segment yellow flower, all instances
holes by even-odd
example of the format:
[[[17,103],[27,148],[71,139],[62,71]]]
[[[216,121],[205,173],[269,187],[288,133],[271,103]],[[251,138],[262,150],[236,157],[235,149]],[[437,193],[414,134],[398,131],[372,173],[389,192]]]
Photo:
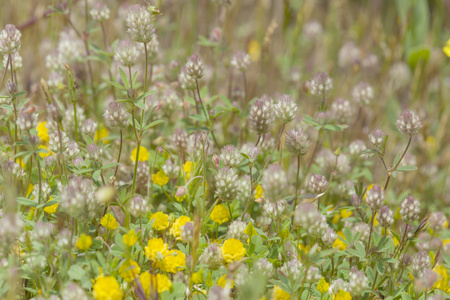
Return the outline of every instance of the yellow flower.
[[[186,265],[185,254],[179,250],[169,250],[163,259],[163,265],[166,272],[172,273],[176,273],[180,267],[185,267]]]
[[[278,286],[274,286],[272,294],[272,299],[275,300],[289,300],[291,299],[291,295],[279,287]]]
[[[22,157],[18,158],[16,158],[16,162],[21,168],[26,169],[26,166],[24,162]]]
[[[104,140],[109,134],[109,132],[106,127],[104,127],[102,128],[97,130],[94,137],[94,141],[97,143],[99,140],[103,140],[103,144],[106,144],[110,141]]]
[[[43,149],[47,150],[47,153],[40,152],[39,154],[41,158],[44,158],[52,154],[51,150],[46,146],[44,145],[39,145],[38,149],[39,147],[39,149]]]
[[[220,205],[216,205],[212,211],[210,216],[211,220],[215,222],[216,223],[221,224],[226,222],[229,221],[229,217],[230,215],[228,209],[222,204],[218,204]]]
[[[52,214],[56,212],[58,208],[59,204],[58,203],[48,206],[44,207],[44,211],[48,213],[48,214]],[[49,202],[53,199],[52,198],[51,196],[47,202]]]
[[[157,255],[159,251],[162,255],[166,255],[168,247],[161,238],[154,238],[150,240],[149,240],[147,245],[144,249],[144,252],[147,258],[151,261],[156,262],[157,260]]]
[[[256,191],[255,196],[255,200],[260,199],[258,198],[264,197],[263,194],[263,189],[261,185],[258,185],[255,190]]]
[[[187,216],[180,216],[173,224],[170,230],[170,234],[176,238],[177,240],[181,240],[181,227],[185,225],[186,223],[191,221],[191,218]]]
[[[337,294],[333,296],[333,300],[351,300],[352,298],[352,297],[349,292],[347,292],[343,290],[339,290]]]
[[[340,214],[334,214],[333,218],[331,222],[334,224],[337,224],[339,222],[340,218]]]
[[[118,271],[119,272],[119,276],[123,278],[125,281],[130,282],[134,281],[134,279],[138,276],[140,272],[140,268],[136,262],[130,259],[129,259],[122,264]]]
[[[341,208],[340,213],[341,218],[347,218],[351,216],[352,215],[352,211],[346,209],[342,209]]]
[[[248,235],[250,239],[253,236],[257,235],[257,232],[252,222],[249,222],[247,225],[245,231],[244,229],[244,233]],[[280,234],[281,236],[281,231]],[[283,234],[285,234],[284,232]]]
[[[201,269],[198,271],[193,273],[191,277],[192,278],[192,282],[195,284],[201,284],[203,281],[203,269]]]
[[[150,219],[150,220],[154,219],[155,220],[152,227],[153,228],[159,231],[161,231],[167,229],[169,226],[168,215],[163,213],[164,212],[157,212],[153,214],[152,215]]]
[[[141,161],[147,161],[149,157],[149,153],[147,149],[145,147],[141,146],[140,147],[138,160]],[[136,159],[137,147],[132,150],[130,158],[134,163]]]
[[[251,40],[248,46],[248,53],[252,62],[255,62],[259,60],[261,53],[261,47],[257,40]]]
[[[363,200],[366,200],[367,196],[367,192],[371,190],[373,188],[374,184],[370,184],[367,188],[366,192],[364,193]]]
[[[322,277],[319,282],[316,288],[321,294],[322,292],[322,294],[327,292],[329,288],[329,286],[330,286],[328,282],[327,283],[324,277]]]
[[[115,278],[111,276],[96,277],[95,283],[93,287],[93,293],[94,299],[99,300],[122,300],[123,292],[120,288],[119,284]]]
[[[37,135],[44,143],[48,143],[49,142],[49,138],[48,129],[46,126],[47,122],[45,120],[44,122],[40,122],[36,128],[37,132],[38,132]]]
[[[183,168],[186,175],[186,179],[189,179],[193,164],[191,161],[188,161],[185,163]]]
[[[449,57],[450,57],[450,39],[449,39],[446,44],[443,48],[444,49],[442,49],[445,54]]]
[[[138,238],[135,233],[135,230],[131,229],[128,233],[124,234],[122,239],[123,239],[124,244],[128,246],[129,247],[131,247],[137,242]]]
[[[446,267],[441,265],[437,264],[433,270],[433,271],[439,275],[439,280],[434,283],[433,288],[439,289],[447,293],[449,293],[450,292],[449,279],[447,269]]]
[[[144,291],[146,297],[152,299],[150,296],[150,289],[153,290],[157,289],[157,292],[160,293],[165,292],[163,291],[169,290],[172,285],[172,284],[167,275],[163,274],[159,274],[159,273],[155,275],[150,274],[147,270],[140,275],[140,281]]]
[[[340,237],[346,241],[345,236],[342,231],[338,231],[340,232],[337,232],[338,236],[339,236],[335,241],[333,244],[333,248],[337,248],[342,251],[346,249],[347,247],[347,246],[339,237]]]
[[[311,247],[310,245],[306,245],[306,246],[301,243],[299,243],[298,246],[299,250],[306,254],[310,251]]]
[[[169,178],[163,170],[161,170],[156,173],[157,174],[152,174],[151,180],[157,185],[162,186],[168,183],[169,179]]]
[[[222,248],[222,254],[225,262],[230,263],[235,262],[240,260],[244,257],[246,253],[246,249],[243,246],[242,242],[236,239],[232,238],[231,239],[227,239],[223,244]]]
[[[226,275],[224,275],[220,277],[217,281],[217,285],[222,286],[220,287],[225,288],[227,282],[227,278]],[[231,280],[231,283],[230,288],[233,288],[234,286],[234,280]],[[228,281],[230,281],[229,278]]]
[[[88,235],[82,234],[78,239],[76,243],[76,247],[81,251],[85,251],[89,249],[92,244],[92,238]]]
[[[117,228],[118,226],[118,224],[116,220],[112,214],[108,213],[102,217],[101,220],[101,225],[107,229],[109,230],[113,230]]]

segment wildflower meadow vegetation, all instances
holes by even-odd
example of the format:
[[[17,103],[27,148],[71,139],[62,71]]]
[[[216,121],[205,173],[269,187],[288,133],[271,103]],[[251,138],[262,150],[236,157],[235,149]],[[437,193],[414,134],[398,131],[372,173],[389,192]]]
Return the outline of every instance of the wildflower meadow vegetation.
[[[0,224],[0,299],[84,300],[157,299],[259,300],[266,299],[450,299],[450,233],[448,226],[450,195],[450,18],[450,2],[446,0],[150,0],[1,0],[0,5]]]

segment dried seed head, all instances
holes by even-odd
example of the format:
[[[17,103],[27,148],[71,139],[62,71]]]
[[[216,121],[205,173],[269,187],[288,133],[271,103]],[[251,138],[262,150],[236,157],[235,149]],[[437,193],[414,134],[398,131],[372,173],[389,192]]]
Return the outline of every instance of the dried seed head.
[[[397,125],[398,129],[401,133],[406,135],[411,136],[415,135],[419,133],[420,128],[422,128],[422,124],[420,119],[418,115],[415,111],[408,110],[404,110],[397,121]]]
[[[420,217],[420,202],[417,198],[416,200],[412,195],[410,195],[404,199],[401,204],[400,213],[401,217],[402,215],[402,220],[408,223],[410,223],[416,220]]]
[[[188,75],[197,80],[203,77],[204,73],[204,64],[202,58],[198,55],[194,54],[189,57],[185,66],[186,66],[186,70]]]
[[[133,5],[130,9],[126,18],[127,32],[130,34],[131,40],[141,43],[149,43],[152,39],[154,33],[154,29],[152,24],[151,15],[149,11],[143,6],[139,5]]]
[[[333,87],[333,80],[326,73],[322,72],[319,72],[315,74],[315,76],[309,81],[310,93],[314,95],[318,95],[323,97],[329,93],[329,92]]]
[[[126,67],[130,67],[134,65],[135,65],[136,62],[139,55],[139,52],[134,42],[127,40],[121,40],[117,46],[115,52],[114,56],[114,60]]]
[[[307,135],[303,130],[302,128],[299,128],[295,129],[291,129],[286,133],[285,142],[285,146],[286,150],[292,153],[297,156],[301,156],[306,154],[308,151],[311,144],[311,143]]]
[[[243,51],[237,51],[233,56],[230,62],[230,63],[236,70],[244,72],[242,71],[244,71],[248,68],[251,62],[250,61],[250,56],[246,53]]]
[[[287,95],[284,95],[279,98],[277,103],[274,106],[274,108],[275,116],[284,123],[288,123],[295,119],[297,110],[298,109],[297,105],[291,96]]]
[[[249,123],[250,129],[256,132],[260,136],[268,132],[272,125],[273,121],[272,100],[267,96],[265,95],[259,99],[257,99],[250,109],[249,116]]]
[[[21,36],[22,36],[20,32],[15,26],[11,24],[7,24],[4,29],[0,32],[0,53],[7,55],[13,54],[17,52],[21,45],[21,40],[20,42]]]

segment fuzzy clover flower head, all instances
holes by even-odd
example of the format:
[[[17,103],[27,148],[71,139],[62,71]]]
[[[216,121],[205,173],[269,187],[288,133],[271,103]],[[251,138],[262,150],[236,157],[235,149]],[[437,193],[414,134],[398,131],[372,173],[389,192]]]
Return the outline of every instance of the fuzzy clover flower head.
[[[420,251],[414,256],[412,260],[411,267],[412,275],[415,277],[422,277],[424,273],[425,270],[430,268],[431,266],[431,260],[427,253],[424,251]]]
[[[294,259],[284,263],[280,269],[279,271],[286,277],[291,280],[295,281],[299,280],[301,275],[302,275],[303,267],[302,263],[298,260],[294,258]]]
[[[264,195],[265,199],[270,201],[274,203],[280,200],[287,194],[288,186],[288,179],[285,171],[281,167],[280,165],[276,164],[270,164],[264,172],[263,171],[262,187],[264,191]]]
[[[65,152],[64,152],[67,158],[72,159],[76,157],[80,152],[78,145],[75,141],[71,140],[69,140],[67,148]]]
[[[134,42],[127,40],[121,40],[117,46],[115,50],[115,53],[113,59],[121,64],[126,67],[131,67],[136,64],[137,59],[139,55],[139,51]]]
[[[110,102],[105,110],[104,117],[106,126],[110,127],[111,128],[121,129],[127,126],[130,115],[125,107],[120,103],[113,101],[111,102]]]
[[[317,220],[320,216],[320,214],[315,204],[309,202],[305,202],[300,204],[295,208],[294,217],[294,222],[304,228],[308,228],[312,226]]]
[[[274,220],[276,220],[282,217],[285,210],[286,210],[287,204],[285,200],[280,200],[276,202],[266,202],[263,204],[262,211],[262,215]]]
[[[291,129],[287,131],[285,139],[285,144],[286,150],[297,156],[301,156],[306,154],[308,151],[310,147],[311,143],[308,136],[301,127],[296,129]]]
[[[202,265],[203,264],[207,265],[209,269],[214,270],[218,269],[222,264],[223,266],[223,260],[222,253],[220,248],[216,243],[212,243],[206,247],[199,259]]]
[[[35,128],[37,125],[38,113],[34,112],[35,111],[34,107],[29,107],[31,108],[23,108],[20,110],[16,121],[19,128],[23,131],[28,131],[31,129]]]
[[[336,122],[344,124],[349,124],[354,116],[355,112],[354,106],[347,100],[343,98],[338,98],[332,103],[330,113],[331,116]]]
[[[94,138],[96,131],[97,131],[98,123],[91,119],[88,119],[84,121],[81,127],[81,130],[83,134],[88,136],[92,138]]]
[[[110,15],[110,11],[106,4],[101,1],[96,1],[89,12],[93,20],[99,22],[103,22],[109,19]]]
[[[92,294],[96,300],[119,300],[123,298],[123,292],[120,288],[120,286],[116,279],[112,276],[101,276],[97,277],[93,286],[93,290]]]
[[[220,169],[215,177],[216,183],[216,190],[215,194],[224,201],[230,201],[236,198],[239,192],[239,185],[238,180],[239,180],[238,176],[233,169],[227,167],[223,167],[225,168]]]
[[[422,276],[419,277],[414,279],[414,289],[417,293],[426,292],[426,291],[435,287],[435,283],[437,283],[441,276],[438,275],[435,271],[430,269],[426,269],[425,271],[424,269]],[[448,282],[447,285],[448,287]]]
[[[67,300],[87,300],[89,299],[84,290],[84,289],[77,284],[73,282],[72,282],[66,286],[61,292],[62,299]]]
[[[99,161],[100,159],[100,150],[96,143],[92,143],[94,144],[91,144],[86,147],[87,157],[93,161]]]
[[[379,129],[374,129],[374,130],[370,132],[369,137],[370,142],[376,147],[378,147],[382,146],[385,138],[385,133]]]
[[[397,121],[397,127],[400,132],[408,136],[412,136],[418,134],[420,129],[422,128],[422,124],[420,119],[418,115],[415,111],[410,110],[406,110],[402,112]]]
[[[416,220],[420,217],[420,202],[417,198],[416,200],[412,195],[410,195],[404,199],[401,204],[400,211],[400,215],[402,216],[402,220],[408,223],[410,223]]]
[[[210,215],[211,220],[219,225],[229,221],[230,214],[227,208],[223,204],[219,204],[215,206]]]
[[[319,72],[314,75],[314,77],[309,81],[309,85],[311,94],[315,95],[324,96],[328,94],[329,92],[333,87],[333,80],[329,77],[327,73],[321,72]]]
[[[330,295],[334,295],[338,294],[339,291],[348,291],[348,282],[345,282],[343,279],[339,278],[331,282],[329,289],[329,291],[328,289]]]
[[[180,72],[178,77],[178,81],[181,87],[182,88],[186,90],[194,90],[196,89],[196,85],[195,78],[190,75],[186,66],[184,66],[182,70]]]
[[[66,133],[60,130],[57,130],[57,131],[50,134],[49,137],[49,146],[50,150],[56,153],[61,153],[65,152],[68,146],[69,138],[66,134]]]
[[[393,225],[394,219],[394,213],[387,207],[389,206],[382,206],[377,215],[377,219],[382,227],[388,228]]]
[[[190,242],[194,241],[194,236],[195,232],[194,223],[192,222],[187,222],[186,224],[181,227],[181,240],[185,241],[186,242]]]
[[[312,20],[304,24],[303,28],[303,32],[304,36],[310,40],[316,40],[321,36],[323,32],[323,28],[321,24],[321,23],[316,20]]]
[[[230,63],[236,70],[244,72],[250,65],[250,56],[246,53],[243,51],[237,51],[233,56],[230,62]]]
[[[220,156],[219,157],[220,159],[226,167],[230,167],[231,168],[235,167],[241,163],[243,159],[243,158],[240,153],[240,152],[235,146],[231,145],[225,145],[221,150]]]
[[[367,149],[366,144],[361,140],[356,140],[349,144],[349,150],[351,155],[356,156],[358,155],[363,151]]]
[[[20,32],[15,26],[11,24],[7,24],[4,29],[0,32],[0,52],[4,55],[8,55],[16,53],[18,49],[19,49],[21,45],[21,40],[20,42],[21,36],[22,36]]]
[[[354,296],[358,296],[362,294],[368,287],[368,279],[363,272],[356,269],[350,271],[350,279],[348,285],[349,292]]]
[[[178,240],[182,240],[181,235],[181,227],[185,225],[187,222],[191,222],[191,218],[187,216],[180,216],[173,224],[171,228],[170,229],[170,234]]]
[[[310,267],[306,269],[306,273],[305,282],[308,283],[315,283],[321,279],[322,278],[320,272],[320,270],[315,266],[310,266]]]
[[[260,258],[254,265],[254,271],[258,274],[262,274],[264,277],[269,278],[274,274],[274,267],[272,263],[267,260],[267,258]]]
[[[325,192],[328,186],[328,182],[325,176],[318,174],[313,174],[310,179],[310,180],[308,184],[308,190],[314,194],[316,195]]]
[[[260,136],[268,132],[272,125],[273,121],[273,117],[272,100],[268,96],[264,95],[264,96],[256,100],[254,104],[251,106],[249,116],[249,125],[251,130],[256,132]]]
[[[239,220],[235,220],[228,226],[227,237],[229,239],[235,239],[244,242],[248,239],[248,235],[245,232],[247,225],[245,222]]]
[[[19,53],[17,52],[11,55],[11,56],[13,68],[13,71],[17,71],[21,69],[23,65],[23,60]],[[7,65],[9,56],[7,55],[6,54],[3,58],[3,67],[7,67],[5,66]]]
[[[372,100],[373,100],[374,96],[374,91],[372,87],[368,84],[364,82],[359,82],[354,88],[352,92],[352,96],[354,101],[359,104],[362,105],[369,105]]]
[[[435,212],[431,213],[428,219],[427,223],[430,229],[431,229],[436,232],[436,231],[441,230],[447,227],[448,225],[448,221],[445,215],[441,212]]]
[[[349,41],[351,42],[346,42],[341,48],[339,51],[338,56],[338,65],[342,68],[346,68],[359,63],[361,59],[361,50],[354,44],[356,43]]]
[[[297,105],[294,100],[290,95],[282,95],[278,100],[278,101],[274,106],[274,112],[276,117],[284,123],[288,123],[295,119],[297,110],[298,109]]]
[[[370,232],[370,228],[368,224],[364,223],[357,223],[351,228],[352,234],[360,233],[359,234],[358,240],[363,242],[367,242],[369,237]]]
[[[3,213],[2,217],[0,220],[0,249],[3,249],[7,247],[10,247],[13,242],[18,238],[22,231],[24,224],[22,220],[21,216],[13,213]]]
[[[203,77],[204,73],[204,63],[202,59],[199,55],[195,54],[192,54],[188,59],[185,66],[187,74],[193,78],[195,80],[197,80]]]
[[[329,246],[332,246],[334,242],[335,242],[338,237],[338,236],[334,230],[335,229],[329,228],[327,228],[322,238],[323,243]]]
[[[148,200],[139,195],[135,195],[129,202],[128,210],[131,214],[132,215],[137,218],[141,217],[147,214],[150,210]]]
[[[125,20],[127,28],[127,31],[133,41],[141,43],[149,43],[152,39],[154,33],[154,29],[152,23],[151,15],[149,11],[143,6],[139,5],[134,5],[129,10]]]
[[[383,189],[381,186],[377,185],[373,185],[371,189],[366,192],[366,200],[367,204],[372,211],[373,212],[375,212],[381,208],[383,204],[385,198]]]

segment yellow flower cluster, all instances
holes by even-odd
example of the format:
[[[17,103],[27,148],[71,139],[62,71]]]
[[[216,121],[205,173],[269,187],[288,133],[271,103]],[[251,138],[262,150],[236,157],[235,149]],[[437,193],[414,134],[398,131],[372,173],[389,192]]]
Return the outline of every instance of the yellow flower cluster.
[[[139,150],[139,154],[138,161],[148,161],[149,157],[149,153],[147,149],[145,147],[141,146],[140,146]],[[131,161],[134,162],[136,161],[137,147],[132,150],[130,158]]]
[[[172,285],[172,284],[170,280],[167,275],[163,274],[159,274],[159,273],[155,275],[150,274],[147,270],[141,274],[139,278],[145,294],[147,298],[153,299],[150,295],[151,291],[157,290],[158,293],[161,293],[167,290],[169,290]]]
[[[162,254],[163,256],[167,253],[168,249],[168,245],[164,243],[164,241],[160,238],[153,238],[148,241],[147,245],[144,249],[144,253],[149,260],[153,262],[157,262],[157,258],[158,252]]]
[[[130,259],[124,262],[121,266],[118,271],[119,272],[119,276],[123,278],[125,281],[130,282],[134,281],[134,279],[138,276],[140,272],[140,268],[138,264],[134,261]]]
[[[163,170],[161,170],[154,174],[152,175],[151,178],[154,183],[159,186],[163,186],[168,183],[169,179],[169,178]]]
[[[117,228],[118,226],[118,224],[116,220],[112,214],[108,213],[101,218],[101,225],[107,229],[109,230],[113,230]]]
[[[246,253],[246,249],[243,246],[242,242],[236,239],[232,238],[231,239],[227,239],[223,244],[222,249],[222,255],[226,263],[232,263],[240,260],[244,257]]]
[[[158,230],[158,231],[162,231],[168,228],[169,226],[169,224],[168,215],[163,213],[164,212],[156,212],[151,215],[150,220],[155,220],[153,224],[152,228]]]
[[[219,224],[219,225],[228,221],[229,221],[229,217],[230,215],[228,209],[222,204],[218,204],[220,205],[216,205],[212,211],[210,217],[212,221]]]
[[[94,299],[99,300],[121,300],[123,297],[123,292],[120,288],[119,284],[115,278],[111,276],[99,276],[95,281],[93,288],[93,293]]]
[[[272,294],[272,299],[275,300],[289,300],[291,299],[291,295],[279,287],[278,286],[274,286]]]
[[[173,224],[170,230],[170,234],[176,238],[178,240],[182,240],[181,237],[181,227],[185,225],[186,223],[191,221],[191,218],[187,216],[180,216]]]
[[[87,251],[90,247],[92,244],[92,238],[88,235],[82,234],[78,239],[76,243],[76,247],[81,251]]]
[[[163,264],[165,272],[174,273],[178,272],[179,268],[187,266],[186,265],[186,261],[184,253],[179,250],[169,250],[165,255],[163,259]]]

